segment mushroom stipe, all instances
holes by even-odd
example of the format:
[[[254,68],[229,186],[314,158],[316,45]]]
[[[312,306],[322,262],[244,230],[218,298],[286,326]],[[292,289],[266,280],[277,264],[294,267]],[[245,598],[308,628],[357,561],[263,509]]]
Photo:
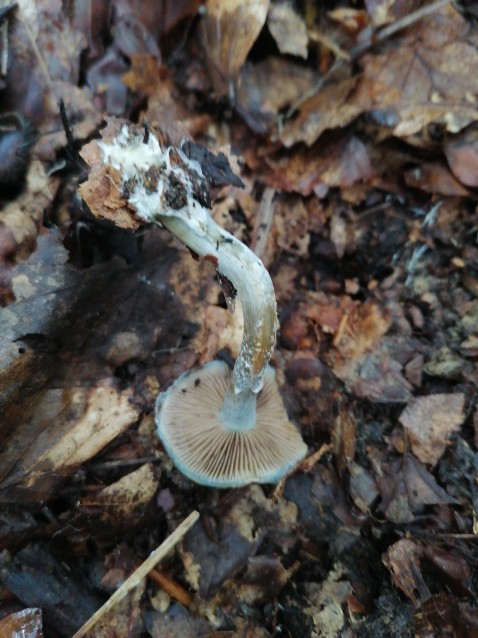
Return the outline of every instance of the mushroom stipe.
[[[207,168],[202,166],[196,157],[214,159],[212,153],[186,155],[187,144],[180,147],[166,144],[164,134],[156,135],[150,127],[147,135],[136,125],[119,123],[111,117],[102,140],[91,142],[81,153],[92,169],[88,180],[80,188],[80,193],[94,214],[107,217],[123,227],[136,228],[142,223],[153,223],[164,227],[183,242],[194,256],[207,260],[215,268],[232,312],[236,294],[241,302],[244,321],[243,342],[232,373],[224,362],[210,362],[198,370],[184,373],[156,401],[156,418],[159,435],[168,453],[179,470],[198,483],[221,488],[242,486],[254,482],[274,484],[305,456],[307,449],[297,429],[289,422],[269,361],[275,342],[277,326],[276,301],[272,281],[262,262],[247,246],[215,223],[207,207],[211,183]],[[240,180],[231,173],[230,183],[241,185]]]

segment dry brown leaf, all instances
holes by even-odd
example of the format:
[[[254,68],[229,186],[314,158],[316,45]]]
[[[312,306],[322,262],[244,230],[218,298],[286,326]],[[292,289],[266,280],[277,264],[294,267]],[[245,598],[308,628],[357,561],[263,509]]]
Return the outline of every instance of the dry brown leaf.
[[[200,27],[204,46],[211,65],[211,74],[213,78],[216,91],[221,94],[229,91],[229,82],[235,82],[251,48],[256,40],[265,23],[269,6],[269,0],[206,0],[206,12],[201,21]]]
[[[347,132],[325,137],[309,148],[305,148],[300,143],[285,153],[281,152],[265,157],[266,161],[272,170],[264,173],[264,179],[269,186],[288,191],[294,191],[306,196],[314,193],[319,197],[325,197],[330,187],[347,187],[358,181],[371,179],[373,173],[366,148],[361,140]]]
[[[236,95],[240,113],[251,128],[258,133],[263,133],[276,127],[279,112],[288,106],[294,103],[310,89],[318,80],[318,75],[311,69],[287,58],[275,56],[271,56],[266,59],[255,64],[247,62],[242,69]]]
[[[341,7],[327,12],[327,18],[336,22],[347,32],[354,35],[358,34],[368,23],[368,17],[365,11],[356,9],[349,7]]]
[[[308,37],[306,26],[302,18],[296,12],[290,1],[283,0],[272,4],[269,10],[267,21],[268,27],[281,53],[295,55],[307,59],[307,54]]]
[[[145,464],[135,471],[130,473],[103,489],[95,496],[82,499],[81,508],[97,508],[101,511],[99,517],[102,521],[111,522],[114,527],[121,529],[125,527],[133,528],[144,510],[154,497],[159,484],[151,464]]]
[[[4,443],[4,448],[0,456],[1,479],[0,488],[0,499],[5,502],[16,498],[36,502],[47,499],[58,480],[73,473],[82,463],[88,460],[135,422],[140,412],[129,403],[131,392],[121,393],[111,387],[79,388],[64,390],[52,390],[41,392],[29,399],[29,406],[18,414],[16,406],[11,409],[12,415],[4,414],[11,429],[11,435]]]
[[[464,602],[458,597],[454,595],[446,593],[437,593],[424,603],[422,607],[416,611],[413,618],[416,636],[434,636],[447,635],[463,638],[476,638],[478,635],[478,611],[475,605]]]
[[[280,139],[287,148],[298,142],[304,142],[309,147],[316,141],[325,130],[346,126],[363,111],[359,102],[354,99],[353,93],[358,82],[358,77],[354,76],[326,87],[302,103],[295,118],[286,124],[280,135]]]
[[[365,5],[370,16],[375,26],[381,26],[390,22],[395,18],[394,14],[392,10],[397,0],[365,0]]]
[[[332,432],[332,442],[338,469],[341,476],[349,463],[353,461],[355,454],[357,438],[356,427],[356,421],[354,415],[346,408],[341,408],[340,412],[335,419]]]
[[[420,566],[420,562],[423,552],[422,546],[408,539],[404,538],[390,546],[383,558],[384,565],[390,570],[393,584],[403,591],[416,607],[419,602],[424,602],[430,598],[430,592],[422,576]]]
[[[341,631],[346,623],[345,615],[342,607],[348,597],[352,592],[352,585],[345,577],[346,569],[339,563],[334,565],[329,572],[326,580],[320,584],[313,582],[305,583],[305,590],[308,595],[307,597],[311,604],[304,609],[304,612],[312,618],[313,624],[318,636],[325,638],[335,638],[341,635]]]
[[[478,53],[474,45],[466,41],[467,26],[464,17],[450,5],[415,25],[402,40],[400,46],[376,55],[368,55],[362,59],[363,77],[354,97],[363,105],[363,110],[377,110],[383,114],[387,113],[387,118],[395,136],[404,137],[413,135],[432,122],[440,122],[451,132],[456,132],[478,118],[478,85],[474,71],[478,62]]]
[[[434,466],[441,457],[449,444],[451,435],[459,429],[464,420],[464,405],[465,397],[463,393],[437,394],[413,398],[408,404],[399,419],[404,427],[411,444],[413,453],[423,462]]]
[[[340,338],[335,340],[335,346],[343,361],[346,361],[349,365],[355,360],[360,358],[366,353],[374,349],[390,327],[392,323],[392,318],[390,312],[375,302],[368,302],[353,309],[348,316],[346,327],[342,332]]]
[[[350,477],[350,495],[357,507],[364,513],[369,512],[371,506],[379,494],[376,482],[370,473],[359,464],[352,461],[348,465]]]
[[[122,80],[127,87],[136,92],[148,95],[154,94],[160,83],[160,63],[157,57],[147,53],[137,53],[132,55],[131,60],[131,68],[122,76]]]

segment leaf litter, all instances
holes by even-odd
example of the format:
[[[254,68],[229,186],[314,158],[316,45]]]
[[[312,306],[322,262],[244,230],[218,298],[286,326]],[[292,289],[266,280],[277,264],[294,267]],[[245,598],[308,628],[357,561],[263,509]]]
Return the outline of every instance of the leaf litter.
[[[360,3],[296,3],[286,0],[146,2],[74,3],[23,0],[3,13],[0,126],[0,501],[0,625],[4,636],[71,636],[194,509],[202,516],[154,573],[90,629],[90,636],[311,636],[478,636],[476,577],[477,489],[476,484],[478,312],[476,134],[478,115],[476,77],[477,16],[471,3],[370,0]],[[223,152],[246,187],[241,191],[222,178],[225,165],[212,165],[214,218],[261,255],[275,282],[281,328],[272,361],[287,409],[308,444],[310,456],[276,491],[269,486],[220,491],[196,486],[177,471],[156,438],[152,414],[155,397],[185,371],[218,357],[230,362],[237,356],[242,334],[241,313],[222,292],[210,264],[197,262],[164,231],[137,224],[115,186],[116,176],[100,174],[83,163],[94,164],[95,149],[110,116],[158,131],[178,144],[189,139],[205,164]],[[58,102],[63,102],[72,135],[65,135]]]

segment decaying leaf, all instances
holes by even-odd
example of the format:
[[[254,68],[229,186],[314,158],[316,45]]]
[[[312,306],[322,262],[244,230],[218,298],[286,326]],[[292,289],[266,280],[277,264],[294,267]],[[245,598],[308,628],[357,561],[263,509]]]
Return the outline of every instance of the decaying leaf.
[[[354,76],[324,88],[320,92],[304,101],[300,108],[297,116],[285,126],[280,135],[281,140],[285,146],[289,147],[298,142],[304,142],[307,146],[311,146],[325,130],[346,126],[361,113],[361,104],[353,99],[353,92],[359,80]]]
[[[158,483],[151,464],[145,464],[135,471],[128,474],[102,490],[94,497],[88,497],[82,500],[80,506],[83,511],[96,509],[99,513],[99,522],[105,522],[117,529],[131,529],[135,527],[140,519],[143,512],[153,499],[158,487]]]
[[[283,498],[276,504],[265,498],[262,488],[257,485],[248,487],[227,514],[217,521],[214,532],[216,538],[214,542],[203,526],[197,525],[186,535],[181,553],[187,579],[193,588],[197,590],[202,598],[208,598],[217,592],[219,587],[224,581],[234,578],[235,574],[246,566],[250,558],[254,555],[267,534],[280,534],[281,529],[286,529],[297,517],[297,507]]]
[[[121,393],[111,387],[73,388],[69,390],[48,390],[30,398],[29,407],[19,414],[12,408],[12,417],[7,419],[11,434],[5,441],[3,450],[0,456],[1,480],[0,487],[0,499],[4,502],[20,499],[29,502],[47,500],[58,480],[72,474],[84,462],[96,454],[108,443],[134,423],[138,416],[138,410],[129,403],[130,392]]]
[[[408,539],[401,539],[389,548],[384,558],[384,563],[390,571],[392,575],[392,580],[396,587],[400,588],[408,598],[410,598],[415,606],[420,602],[424,602],[429,599],[431,595],[429,590],[423,579],[420,567],[420,560],[423,550],[422,546]]]
[[[240,78],[236,93],[238,107],[245,120],[251,128],[259,133],[274,129],[277,123],[278,115],[283,109],[294,103],[317,82],[318,76],[314,71],[287,58],[271,56],[254,64],[247,61],[241,71]]]
[[[456,500],[450,496],[439,486],[434,478],[418,460],[412,455],[408,453],[393,462],[384,464],[378,473],[376,472],[379,489],[382,498],[380,509],[391,522],[398,523],[410,523],[414,518],[414,514],[422,511],[425,505],[455,504]]]
[[[350,582],[345,579],[343,566],[337,563],[328,574],[327,580],[319,585],[315,583],[306,583],[306,589],[309,594],[311,600],[314,604],[305,608],[304,612],[312,617],[313,623],[318,635],[324,638],[335,638],[340,635],[345,623],[345,615],[342,607],[348,597],[352,592],[352,587]]]
[[[350,494],[356,506],[364,513],[368,512],[371,506],[379,494],[376,482],[370,472],[369,472],[359,464],[352,461],[350,462],[348,467],[350,475]]]
[[[280,52],[286,54],[296,55],[305,59],[307,56],[307,51],[308,37],[305,23],[301,17],[295,11],[292,4],[289,0],[283,0],[271,4],[268,14],[267,23],[269,29],[276,42]]]
[[[269,0],[208,0],[206,4],[206,12],[201,21],[201,31],[206,54],[210,62],[212,76],[215,80],[215,88],[219,94],[228,92],[230,82],[235,82],[249,52],[266,21],[269,4]]]
[[[147,631],[153,638],[266,638],[274,635],[331,637],[420,636],[478,637],[473,578],[476,522],[476,453],[465,424],[465,399],[477,443],[478,259],[476,214],[478,101],[476,8],[473,2],[398,0],[328,3],[287,0],[213,0],[73,2],[23,0],[0,9],[0,157],[0,346],[0,545],[9,549],[0,556],[3,637],[12,620],[38,618],[37,611],[8,606],[12,594],[23,607],[42,608],[45,630],[69,637],[101,602],[83,580],[111,593],[172,524],[193,506],[203,514],[179,553],[169,553],[159,575],[127,596],[91,635],[135,637]],[[251,486],[242,490],[203,490],[184,478],[158,446],[152,409],[158,393],[186,370],[219,357],[237,357],[242,335],[241,311],[229,312],[235,291],[215,278],[214,263],[198,263],[164,231],[140,224],[127,202],[131,183],[123,183],[114,166],[105,171],[99,151],[126,122],[144,139],[155,133],[199,163],[216,201],[211,212],[217,222],[258,252],[274,280],[280,328],[272,361],[290,419],[302,430],[311,455],[276,488]],[[33,126],[24,146],[12,146],[7,113],[26,115]],[[245,158],[242,193],[230,187],[226,147]],[[165,582],[191,585],[179,605]],[[68,146],[58,113],[60,97],[66,106]],[[8,170],[24,156],[27,179]],[[95,140],[82,149],[87,168],[76,154],[84,140]],[[77,198],[78,181],[90,210]]]
[[[466,41],[466,23],[462,15],[449,5],[425,20],[420,21],[409,33],[408,37],[400,48],[365,57],[363,61],[364,75],[357,98],[369,110],[377,109],[387,112],[393,134],[399,137],[411,136],[432,122],[442,122],[451,133],[461,130],[478,116],[478,107],[472,95],[478,93],[477,87],[470,82],[472,71],[478,59],[475,47]]]
[[[305,149],[299,144],[285,154],[280,152],[265,158],[272,171],[265,174],[264,178],[270,186],[287,191],[293,191],[306,195],[313,193],[322,198],[326,195],[330,187],[344,187],[353,185],[355,182],[369,179],[373,173],[366,148],[360,139],[345,132],[332,134],[309,148]]]
[[[43,638],[42,621],[42,616],[41,609],[35,608],[28,608],[21,611],[13,613],[0,620],[0,634],[6,638]]]
[[[443,454],[450,441],[451,435],[459,429],[465,417],[464,410],[465,395],[461,393],[454,394],[439,394],[417,397],[411,400],[400,416],[400,421],[404,427],[410,442],[414,454],[423,462],[434,466]]]

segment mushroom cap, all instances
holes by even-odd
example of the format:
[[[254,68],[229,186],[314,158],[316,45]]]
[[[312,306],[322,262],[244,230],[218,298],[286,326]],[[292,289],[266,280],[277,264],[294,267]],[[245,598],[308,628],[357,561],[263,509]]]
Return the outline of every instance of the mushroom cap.
[[[231,384],[232,373],[227,364],[219,361],[213,361],[194,371],[189,371],[180,376],[167,391],[159,395],[156,404],[156,423],[159,435],[167,452],[179,470],[195,482],[212,487],[226,488],[243,486],[252,483],[275,483],[305,456],[307,448],[298,431],[289,421],[276,383],[274,370],[268,365],[265,373],[263,390],[257,395],[256,424],[251,428],[239,431],[225,427],[220,416],[226,393]]]

